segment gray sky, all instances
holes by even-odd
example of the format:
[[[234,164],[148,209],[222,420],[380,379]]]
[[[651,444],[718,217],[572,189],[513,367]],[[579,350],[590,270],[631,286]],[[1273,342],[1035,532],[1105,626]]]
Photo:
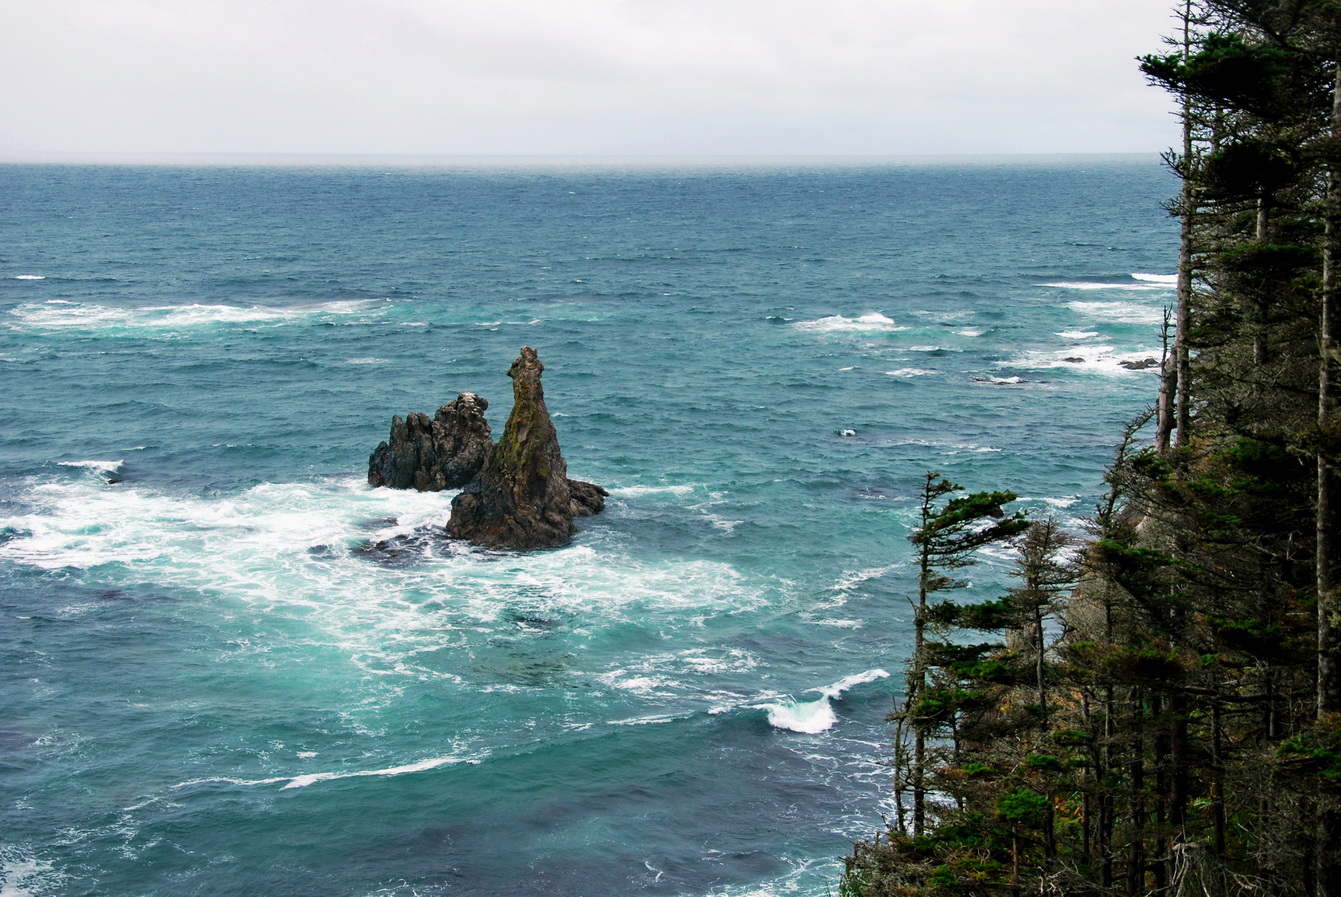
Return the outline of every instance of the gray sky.
[[[642,155],[1155,152],[1176,140],[1170,101],[1141,77],[1133,57],[1160,49],[1160,35],[1173,30],[1169,0],[480,0],[0,0],[0,155],[158,153],[553,154]]]

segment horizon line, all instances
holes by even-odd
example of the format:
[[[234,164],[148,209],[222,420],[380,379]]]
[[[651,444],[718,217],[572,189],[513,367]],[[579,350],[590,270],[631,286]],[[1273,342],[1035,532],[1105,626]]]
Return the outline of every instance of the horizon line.
[[[975,163],[1040,162],[1088,159],[1097,160],[1160,159],[1161,151],[1073,152],[1046,152],[835,154],[778,153],[774,154],[472,154],[200,152],[0,152],[0,165],[63,165],[129,167],[362,167],[381,166],[397,168],[659,168],[872,166],[927,163]]]

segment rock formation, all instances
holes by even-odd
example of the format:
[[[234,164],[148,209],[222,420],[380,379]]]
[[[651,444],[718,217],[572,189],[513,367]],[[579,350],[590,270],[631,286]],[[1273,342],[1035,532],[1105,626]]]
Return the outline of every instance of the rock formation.
[[[493,448],[475,480],[453,499],[447,534],[485,547],[523,549],[553,547],[567,543],[574,531],[573,517],[596,514],[604,507],[605,490],[593,484],[569,481],[554,426],[545,405],[541,377],[543,366],[532,347],[524,347],[508,372],[513,381],[514,404],[500,440]]]
[[[489,403],[473,393],[461,393],[455,400],[439,408],[431,420],[426,414],[412,412],[405,418],[393,417],[389,441],[380,443],[369,458],[369,485],[425,491],[437,491],[463,487],[475,478],[492,448],[491,430],[484,416]]]

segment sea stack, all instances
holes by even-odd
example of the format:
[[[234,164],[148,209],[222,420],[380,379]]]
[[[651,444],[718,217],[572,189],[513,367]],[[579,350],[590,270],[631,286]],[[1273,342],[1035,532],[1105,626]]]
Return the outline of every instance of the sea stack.
[[[453,499],[447,535],[485,547],[524,550],[559,546],[567,543],[576,529],[572,518],[598,513],[604,506],[605,490],[590,483],[570,482],[553,423],[545,404],[541,377],[544,367],[533,348],[524,346],[508,372],[513,381],[514,404],[499,441],[490,451],[477,477]]]
[[[464,392],[451,402],[440,407],[431,420],[426,414],[411,412],[404,419],[394,415],[389,440],[379,444],[369,459],[368,481],[370,485],[422,491],[438,491],[463,487],[476,477],[492,448],[491,430],[484,415],[489,403],[476,394]]]

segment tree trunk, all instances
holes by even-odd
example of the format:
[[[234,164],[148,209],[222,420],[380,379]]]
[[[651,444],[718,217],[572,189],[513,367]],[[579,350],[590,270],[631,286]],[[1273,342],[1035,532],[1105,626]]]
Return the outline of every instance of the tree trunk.
[[[1336,414],[1336,329],[1338,278],[1337,266],[1341,260],[1341,173],[1333,164],[1328,173],[1326,199],[1320,320],[1318,421],[1322,443],[1317,454],[1316,553],[1318,633],[1318,715],[1326,723],[1336,724],[1332,714],[1341,713],[1341,599],[1336,588],[1334,499],[1336,495],[1335,472],[1327,439]],[[1341,796],[1328,787],[1320,791],[1317,842],[1317,897],[1341,897]],[[1337,65],[1333,95],[1332,136],[1341,136],[1341,65]]]
[[[1176,448],[1186,447],[1190,439],[1190,410],[1191,378],[1190,355],[1188,343],[1191,326],[1192,282],[1192,238],[1195,197],[1193,192],[1191,174],[1193,143],[1190,99],[1184,97],[1182,112],[1183,137],[1182,156],[1183,175],[1180,202],[1181,221],[1177,289],[1177,300],[1173,351],[1176,374],[1176,420],[1171,421],[1176,428]],[[1191,1],[1185,3],[1183,15],[1183,46],[1184,60],[1190,55],[1191,39]]]

